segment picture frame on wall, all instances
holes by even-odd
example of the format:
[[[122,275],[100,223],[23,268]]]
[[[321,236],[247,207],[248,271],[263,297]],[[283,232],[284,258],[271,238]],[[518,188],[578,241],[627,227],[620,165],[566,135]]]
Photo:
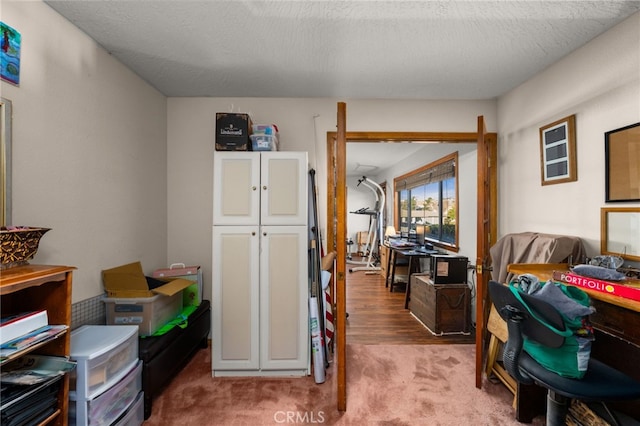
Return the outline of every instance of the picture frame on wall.
[[[640,122],[609,131],[605,133],[605,202],[629,202],[640,201]]]
[[[577,181],[576,133],[575,130],[575,115],[570,115],[540,128],[541,175],[541,181],[542,185],[549,185]]]
[[[20,80],[20,64],[21,42],[21,34],[16,30],[0,20],[0,79],[17,86],[19,86]]]
[[[12,175],[12,101],[0,96],[0,225],[3,226],[11,225],[12,199],[11,193],[12,187],[12,183],[11,179]]]

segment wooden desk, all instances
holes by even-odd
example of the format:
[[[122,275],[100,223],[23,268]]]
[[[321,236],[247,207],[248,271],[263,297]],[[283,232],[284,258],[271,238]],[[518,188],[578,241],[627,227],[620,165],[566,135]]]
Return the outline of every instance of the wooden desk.
[[[640,365],[640,302],[635,301],[579,287],[589,295],[597,312],[589,317],[596,332],[592,349],[591,356],[635,378],[640,380],[640,369],[636,366]],[[542,388],[535,386],[527,386],[518,384],[516,395],[516,418],[522,422],[530,422],[532,418],[544,411],[544,395],[541,403],[539,394],[545,392]],[[520,275],[527,273],[537,276],[542,282],[552,278],[553,271],[568,271],[568,264],[512,264],[507,267],[508,272]],[[640,419],[640,401],[608,404],[614,408],[637,419]]]
[[[386,260],[386,264],[382,268],[385,272],[384,276],[385,280],[385,287],[389,287],[392,292],[395,279],[397,260],[397,254],[399,250],[409,250],[415,247],[415,243],[402,240],[397,240],[392,243],[386,241],[383,245],[383,249],[386,253],[380,256]],[[399,265],[403,267],[408,266],[408,260],[406,265]]]
[[[527,273],[535,275],[542,281],[546,281],[552,279],[553,271],[569,271],[568,264],[511,264],[506,267],[508,272],[519,275]],[[589,294],[590,298],[640,313],[640,302],[589,289],[584,287],[576,286]]]
[[[409,259],[408,268],[408,272],[406,289],[405,296],[404,308],[407,309],[409,304],[411,287],[412,264],[414,261],[414,259],[427,258],[434,254],[439,254],[439,251],[435,250],[412,250],[401,250],[397,251]]]
[[[420,272],[419,270],[415,270],[415,263],[414,259],[426,258],[432,255],[441,253],[437,250],[425,250],[415,243],[409,242],[403,242],[399,245],[387,244],[384,245],[389,249],[389,254],[387,260],[387,265],[388,277],[386,278],[392,292],[395,278],[395,270],[397,255],[400,254],[408,259],[407,272],[407,280],[405,294],[405,299],[404,308],[408,310],[408,306],[410,298],[410,290],[411,276],[413,272]]]

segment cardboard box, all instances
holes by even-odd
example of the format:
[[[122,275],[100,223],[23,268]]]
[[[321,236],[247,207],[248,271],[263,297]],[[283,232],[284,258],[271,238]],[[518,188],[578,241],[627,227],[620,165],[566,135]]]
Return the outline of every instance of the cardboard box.
[[[183,290],[193,285],[193,281],[177,278],[151,289],[144,274],[140,262],[133,263],[102,271],[104,287],[109,297],[104,300],[106,306],[107,324],[114,325],[138,325],[140,336],[151,335],[166,323],[174,319],[183,310]]]
[[[140,262],[136,262],[102,271],[104,288],[107,293],[108,297],[119,298],[143,298],[152,297],[156,295],[173,296],[193,284],[193,282],[185,279],[179,278],[170,281],[156,288],[150,289],[146,278],[143,272]]]
[[[165,281],[170,281],[179,278],[185,279],[196,283],[183,290],[183,306],[198,305],[202,301],[203,293],[203,284],[202,271],[200,266],[187,266],[183,263],[173,263],[169,267],[156,270],[152,273],[152,277]]]
[[[252,151],[252,146],[250,136],[252,133],[252,122],[249,114],[233,113],[216,113],[216,126],[215,149],[219,151]]]

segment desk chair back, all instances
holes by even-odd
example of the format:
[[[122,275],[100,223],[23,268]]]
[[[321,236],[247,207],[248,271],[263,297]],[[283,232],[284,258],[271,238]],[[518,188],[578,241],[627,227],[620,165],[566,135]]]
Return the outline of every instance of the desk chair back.
[[[547,389],[547,398],[546,421],[547,426],[558,426],[565,425],[568,404],[568,400],[572,398],[584,401],[596,401],[601,403],[608,415],[610,423],[614,425],[620,424],[615,413],[609,409],[605,402],[640,399],[640,382],[625,374],[597,360],[591,359],[585,376],[581,379],[563,377],[543,367],[522,350],[524,337],[555,348],[563,344],[565,338],[546,328],[536,317],[542,318],[560,330],[564,329],[563,319],[557,310],[548,303],[530,295],[520,294],[523,301],[529,305],[530,310],[512,293],[509,287],[490,280],[488,290],[496,309],[507,324],[509,336],[504,349],[503,361],[505,369],[519,382],[525,384],[535,383]]]
[[[546,346],[553,347],[560,347],[564,342],[564,337],[551,330],[535,317],[541,318],[559,330],[564,331],[565,327],[562,317],[558,311],[548,303],[531,295],[520,293],[521,297],[534,312],[529,312],[527,308],[519,301],[507,285],[504,285],[494,281],[490,281],[489,286],[489,292],[496,309],[502,318],[509,324],[510,320],[517,314],[521,315],[520,324],[522,334],[528,338]]]

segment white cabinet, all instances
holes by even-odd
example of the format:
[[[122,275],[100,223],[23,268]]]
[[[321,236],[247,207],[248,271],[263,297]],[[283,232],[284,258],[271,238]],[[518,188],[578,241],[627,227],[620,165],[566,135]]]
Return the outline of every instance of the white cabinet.
[[[217,152],[214,156],[214,172],[213,225],[280,225],[287,226],[307,224],[308,185],[307,174],[307,152]]]
[[[214,194],[212,322],[212,368],[214,376],[265,375],[309,375],[308,270],[307,183],[307,153],[271,152],[255,153],[215,152],[214,161]],[[260,195],[253,201],[255,191]],[[262,176],[256,181],[252,180],[256,176]]]

